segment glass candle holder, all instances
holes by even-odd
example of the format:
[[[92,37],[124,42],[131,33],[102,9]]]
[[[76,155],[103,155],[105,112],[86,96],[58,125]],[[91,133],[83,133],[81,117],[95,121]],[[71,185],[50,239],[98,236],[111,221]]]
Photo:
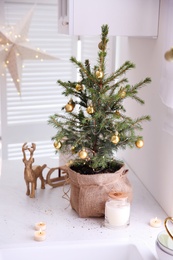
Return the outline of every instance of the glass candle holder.
[[[105,209],[105,226],[113,229],[119,227],[124,227],[130,224],[130,204],[128,201],[128,196],[126,195],[128,194],[111,192],[109,195],[107,202],[106,200]]]

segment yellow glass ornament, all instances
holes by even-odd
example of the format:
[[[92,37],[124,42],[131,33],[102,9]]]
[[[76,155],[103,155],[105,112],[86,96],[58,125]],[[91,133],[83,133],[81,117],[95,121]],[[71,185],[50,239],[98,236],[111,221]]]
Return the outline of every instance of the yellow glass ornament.
[[[96,77],[99,79],[103,78],[104,75],[102,71],[98,70],[97,72],[96,70]]]
[[[87,110],[88,115],[89,114],[93,114],[94,113],[94,109],[92,105],[89,105],[86,110]]]
[[[86,159],[88,155],[87,151],[83,148],[79,153],[80,154],[78,154],[81,159]]]
[[[78,92],[79,91],[83,90],[83,86],[79,84],[78,85],[77,83],[75,88]]]
[[[75,106],[75,104],[72,99],[66,104],[65,108],[66,110],[66,112],[72,112]]]
[[[57,149],[60,149],[62,145],[63,144],[59,141],[55,141],[54,143],[54,147]]]
[[[167,61],[169,61],[173,62],[173,48],[170,49],[170,50],[166,52],[164,56]]]
[[[119,94],[121,98],[125,98],[126,94],[126,91],[122,90],[119,92]]]
[[[98,44],[98,47],[101,51],[103,48],[103,43],[101,42]]]
[[[117,135],[113,135],[111,138],[111,142],[115,144],[117,144],[120,140],[119,136]]]
[[[120,112],[118,110],[116,111],[115,112],[116,117],[117,115],[117,118],[120,118],[121,116]]]
[[[72,146],[71,149],[71,151],[74,155],[75,151],[75,146]]]
[[[135,143],[136,147],[138,148],[142,148],[144,145],[144,141],[142,139],[138,139]]]

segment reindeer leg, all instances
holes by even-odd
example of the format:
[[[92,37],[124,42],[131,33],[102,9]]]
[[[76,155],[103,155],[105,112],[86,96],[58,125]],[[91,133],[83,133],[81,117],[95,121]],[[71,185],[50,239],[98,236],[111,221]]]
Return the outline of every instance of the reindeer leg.
[[[35,182],[31,182],[31,191],[30,198],[35,198]]]
[[[35,180],[35,191],[37,188],[37,177]]]
[[[26,181],[25,180],[27,188],[26,195],[29,196],[30,194],[29,183],[30,182]]]
[[[45,163],[43,166],[42,164],[41,171],[39,177],[41,181],[41,189],[45,189],[45,180],[43,176],[43,171],[47,166]]]
[[[41,189],[45,189],[45,181],[42,175],[42,173],[39,178],[40,178],[41,182]]]

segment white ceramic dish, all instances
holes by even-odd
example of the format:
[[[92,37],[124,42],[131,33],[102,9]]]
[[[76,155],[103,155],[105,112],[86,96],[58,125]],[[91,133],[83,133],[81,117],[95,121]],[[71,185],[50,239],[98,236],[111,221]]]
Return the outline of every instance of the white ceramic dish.
[[[160,245],[156,240],[156,250],[158,257],[159,260],[172,260],[173,258],[173,256],[169,254],[163,250],[162,249],[160,246]]]
[[[157,241],[161,249],[167,253],[173,256],[173,241],[166,231],[164,231],[166,230],[162,231],[158,234],[157,239]]]

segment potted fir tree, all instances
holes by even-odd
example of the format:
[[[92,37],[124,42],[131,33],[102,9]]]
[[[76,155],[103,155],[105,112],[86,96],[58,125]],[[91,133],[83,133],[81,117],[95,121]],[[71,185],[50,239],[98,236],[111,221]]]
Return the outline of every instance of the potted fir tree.
[[[58,130],[56,134],[53,138],[56,150],[66,154],[70,153],[73,159],[63,169],[68,172],[71,185],[71,192],[70,199],[72,208],[76,210],[80,217],[99,216],[104,216],[104,205],[109,192],[113,190],[117,192],[127,192],[130,200],[132,195],[132,188],[125,174],[127,171],[123,163],[114,158],[116,152],[120,149],[131,148],[136,147],[141,148],[143,145],[143,138],[139,133],[142,129],[141,122],[151,120],[148,115],[133,119],[126,115],[126,111],[123,105],[124,99],[131,98],[143,105],[144,101],[138,96],[138,90],[142,87],[151,82],[150,78],[147,78],[134,85],[130,85],[125,75],[127,71],[135,67],[135,65],[129,61],[125,62],[121,67],[110,75],[106,75],[106,61],[108,37],[108,25],[102,25],[101,41],[98,45],[98,63],[91,69],[89,60],[86,60],[84,64],[72,56],[70,60],[79,68],[80,78],[79,82],[63,82],[59,79],[58,82],[64,89],[63,95],[69,96],[69,102],[63,107],[64,113],[50,116],[49,123]],[[93,190],[96,186],[96,191]]]

